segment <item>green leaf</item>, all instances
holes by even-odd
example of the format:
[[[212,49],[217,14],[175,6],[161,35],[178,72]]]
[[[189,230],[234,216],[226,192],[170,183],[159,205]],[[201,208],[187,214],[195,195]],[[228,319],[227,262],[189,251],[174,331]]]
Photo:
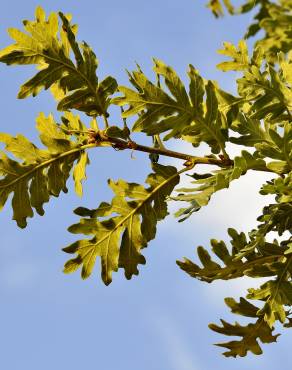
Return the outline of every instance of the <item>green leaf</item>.
[[[112,101],[120,106],[129,105],[129,108],[123,114],[124,118],[139,114],[139,117],[133,127],[133,131],[141,131],[146,132],[149,136],[167,131],[172,130],[167,138],[173,137],[180,134],[183,128],[191,123],[194,115],[194,111],[184,87],[181,81],[173,69],[167,66],[162,61],[154,60],[154,69],[158,75],[164,77],[166,86],[168,87],[172,95],[167,94],[162,88],[158,87],[148,80],[144,73],[139,69],[130,74],[130,81],[138,91],[137,92],[126,87],[119,86],[119,91],[123,93],[124,97],[117,98]]]
[[[276,204],[272,204],[265,206],[263,210],[263,214],[257,220],[263,223],[258,227],[266,232],[273,231],[277,231],[280,236],[287,230],[292,231],[292,202],[286,202],[284,203]]]
[[[215,16],[216,18],[222,16],[223,16],[223,7],[220,0],[210,0],[207,5],[208,9],[209,7],[210,9]],[[232,14],[234,13],[234,8],[229,0],[223,0],[223,3],[229,13]]]
[[[206,142],[211,148],[214,153],[218,153],[223,150],[227,139],[227,131],[226,122],[221,117],[221,112],[218,108],[218,101],[217,97],[220,93],[211,81],[206,84],[192,65],[189,66],[188,76],[190,80],[189,95],[182,82],[174,70],[159,60],[154,60],[154,70],[156,74],[164,79],[166,88],[159,87],[152,83],[139,68],[130,75],[130,81],[137,91],[131,89],[123,86],[119,86],[119,90],[124,96],[113,99],[113,103],[122,106],[128,105],[128,109],[123,114],[124,118],[137,115],[138,117],[133,126],[133,131],[141,131],[151,135],[159,134],[165,132],[170,131],[163,140],[174,138],[182,138],[197,146],[202,142]],[[224,111],[222,114],[226,115],[226,105],[224,101]],[[221,102],[223,98],[223,93],[221,90]],[[206,100],[204,103],[204,95],[206,95]]]
[[[227,231],[231,237],[232,250],[228,249],[223,241],[211,240],[212,251],[215,256],[216,260],[212,258],[208,251],[202,247],[198,247],[198,254],[202,267],[187,259],[177,262],[180,267],[192,277],[209,283],[219,279],[224,280],[234,279],[244,276],[256,278],[261,277],[276,277],[275,280],[269,280],[258,289],[248,289],[247,299],[259,300],[265,302],[259,308],[241,296],[239,303],[229,296],[224,301],[234,314],[257,319],[255,323],[248,323],[245,327],[237,323],[233,325],[221,319],[222,325],[209,324],[210,328],[218,333],[230,336],[242,337],[242,339],[216,344],[229,350],[223,353],[227,357],[245,356],[249,351],[255,354],[261,354],[262,352],[259,341],[263,343],[271,343],[275,341],[278,335],[272,336],[274,322],[278,320],[283,323],[289,318],[290,313],[285,308],[291,306],[292,292],[292,287],[290,279],[292,268],[291,264],[292,258],[290,254],[290,238],[279,245],[276,240],[272,243],[266,241],[263,232],[262,243],[255,246],[256,231],[249,234],[250,242],[243,233],[237,233],[233,228]],[[254,246],[248,253],[242,254],[242,251],[247,250],[250,245]]]
[[[79,208],[74,212],[84,217],[78,224],[72,225],[69,229],[70,233],[94,236],[90,239],[79,240],[62,250],[69,253],[78,255],[74,258],[65,263],[64,273],[70,273],[82,266],[81,276],[84,280],[91,275],[97,256],[101,257],[101,273],[103,282],[107,285],[112,282],[112,272],[124,267],[126,279],[130,279],[134,275],[138,275],[138,264],[145,264],[145,259],[140,250],[145,248],[150,240],[154,239],[156,232],[156,223],[168,215],[166,200],[179,180],[179,174],[174,167],[153,164],[154,172],[147,177],[146,182],[150,186],[146,188],[140,185],[119,180],[115,182],[109,179],[109,185],[115,194],[111,204],[103,203],[95,210],[89,210],[85,208]],[[106,218],[100,221],[99,217]]]
[[[283,78],[291,87],[292,83],[292,55],[291,50],[286,59],[284,52],[280,52],[278,56],[279,58],[279,64],[281,68]]]
[[[289,170],[289,168],[286,162],[282,161],[273,161],[268,163],[267,164],[267,168],[274,172],[278,174],[283,174],[288,172]]]
[[[59,15],[62,21],[62,26],[59,28],[58,17],[57,13],[51,13],[46,21],[45,11],[39,6],[36,10],[36,21],[24,21],[25,33],[16,29],[9,29],[9,35],[15,40],[15,44],[9,46],[0,52],[0,61],[8,65],[15,64],[23,65],[26,64],[36,64],[40,70],[37,74],[23,85],[20,90],[18,96],[21,100],[31,95],[36,96],[43,88],[48,90],[51,86],[55,97],[61,99],[58,105],[58,109],[62,111],[73,109],[80,110],[90,116],[105,115],[110,102],[109,96],[116,90],[117,86],[116,80],[109,76],[99,84],[96,74],[98,63],[95,55],[89,46],[85,43],[79,45],[75,39],[75,35],[77,31],[76,26],[70,24],[69,17],[60,12]],[[70,51],[74,53],[75,61],[70,60]]]
[[[86,152],[82,152],[78,161],[76,165],[75,166],[73,173],[73,177],[75,182],[75,190],[77,194],[81,197],[82,197],[83,192],[82,181],[86,179],[86,167],[89,163],[89,161],[88,156]]]
[[[235,46],[228,42],[224,42],[224,49],[220,50],[218,50],[218,53],[229,57],[233,59],[232,61],[224,62],[221,63],[217,65],[217,68],[225,72],[230,70],[235,71],[243,71],[247,69],[249,65],[248,49],[245,40],[240,40],[238,46],[238,50]]]
[[[234,298],[229,297],[224,299],[226,305],[230,308],[232,313],[241,315],[243,316],[256,318],[257,317],[258,307],[255,306],[242,297],[240,297],[240,301],[236,302]]]
[[[289,68],[291,62],[291,58],[286,61],[282,53],[279,57],[281,62],[280,64],[284,69],[277,70],[271,66],[267,65],[262,67],[263,55],[259,48],[256,48],[251,59],[249,57],[247,47],[244,41],[241,41],[238,46],[238,50],[233,44],[225,43],[225,49],[218,52],[234,59],[230,62],[226,62],[220,63],[217,67],[224,71],[232,70],[237,71],[243,71],[243,77],[237,80],[239,96],[250,104],[249,111],[250,118],[259,119],[267,119],[271,122],[277,122],[282,119],[291,120],[292,101],[292,97]]]
[[[286,53],[292,49],[291,32],[291,0],[283,0],[277,3],[270,1],[262,1],[258,12],[254,18],[256,21],[253,25],[257,31],[264,30],[264,36],[256,41],[256,46],[262,49],[268,62],[272,64],[277,62],[277,53],[280,51]],[[249,31],[246,36],[253,36],[253,34]]]
[[[185,201],[190,203],[190,206],[182,209],[176,213],[176,217],[185,216],[180,220],[183,221],[190,217],[193,212],[198,211],[200,207],[205,206],[209,203],[212,195],[219,190],[229,187],[230,183],[246,173],[250,169],[261,169],[266,167],[265,163],[262,159],[256,158],[246,151],[242,151],[242,155],[234,158],[233,166],[229,169],[223,169],[214,171],[210,176],[190,182],[196,187],[177,189],[178,195],[170,198],[177,201]]]
[[[250,113],[251,118],[260,119],[265,118],[272,122],[282,120],[289,119],[291,113],[286,114],[286,112],[290,112],[292,108],[292,98],[291,87],[284,78],[282,71],[278,72],[272,66],[266,67],[262,72],[261,66],[257,66],[252,64],[244,73],[243,77],[237,80],[239,95],[248,101],[252,102]]]
[[[277,54],[280,52],[288,53],[292,48],[291,35],[291,0],[282,0],[277,2],[261,0],[247,0],[242,5],[237,8],[233,7],[229,0],[223,1],[224,5],[230,14],[242,14],[252,11],[257,8],[258,12],[253,12],[254,16],[254,22],[250,24],[244,37],[249,38],[256,35],[258,32],[262,31],[260,36],[255,43],[256,48],[261,50],[268,62],[268,63],[273,64],[277,62]],[[218,17],[223,15],[223,8],[221,0],[210,0],[207,5],[212,11],[215,16]]]
[[[237,121],[233,123],[232,129],[241,135],[238,137],[231,137],[230,139],[232,143],[248,146],[255,147],[256,151],[255,156],[259,156],[263,158],[269,158],[278,160],[267,163],[267,168],[278,174],[284,174],[289,172],[292,168],[292,130],[290,122],[283,122],[283,127],[277,127],[276,125],[272,125],[266,122],[263,126],[259,120],[252,119],[240,114]]]
[[[214,85],[211,81],[209,81],[205,88],[206,94],[206,100],[205,115],[201,116],[197,115],[194,120],[193,124],[186,127],[183,133],[183,139],[189,141],[195,146],[199,146],[201,142],[207,143],[211,148],[213,153],[218,153],[224,150],[225,144],[228,138],[226,129],[225,122],[220,119],[221,117],[218,105],[218,101],[216,93],[216,89]]]
[[[106,135],[113,138],[120,138],[126,140],[130,139],[129,138],[129,129],[126,127],[125,127],[122,129],[117,126],[111,126],[105,130]]]
[[[271,194],[275,194],[277,202],[281,203],[292,202],[292,172],[290,172],[285,178],[281,177],[279,177],[270,181],[263,185],[260,191],[260,193],[264,195]]]
[[[270,164],[270,169],[276,169],[275,173],[279,173],[280,169],[283,168],[283,172],[280,173],[286,173],[292,170],[292,130],[291,123],[285,121],[284,126],[284,130],[270,127],[268,133],[270,140],[268,141],[264,141],[255,145],[256,148],[262,156],[268,157],[282,161],[285,163]]]
[[[262,354],[262,350],[259,344],[258,339],[263,343],[271,343],[276,342],[278,335],[272,335],[272,330],[262,319],[258,319],[256,323],[250,324],[243,326],[237,323],[233,325],[221,319],[222,327],[214,324],[210,324],[209,327],[212,330],[218,333],[223,334],[230,336],[238,336],[243,338],[240,340],[235,340],[228,342],[216,344],[218,346],[223,347],[229,350],[222,354],[227,357],[234,357],[238,356],[242,357],[246,356],[249,351],[256,355]]]
[[[37,127],[40,133],[40,139],[48,149],[39,149],[27,139],[21,135],[14,137],[7,134],[0,134],[0,142],[5,143],[7,152],[12,154],[21,161],[19,162],[10,158],[3,152],[1,153],[0,164],[0,210],[4,206],[10,194],[13,194],[12,200],[13,218],[21,228],[27,227],[27,217],[33,217],[33,208],[42,216],[44,213],[43,204],[49,201],[51,195],[58,197],[61,191],[67,192],[66,182],[70,175],[71,170],[74,166],[74,162],[78,160],[77,167],[74,172],[77,193],[81,194],[81,182],[84,178],[85,164],[86,166],[84,150],[87,146],[75,141],[71,140],[71,136],[64,133],[56,123],[51,115],[47,118],[41,113],[37,120]]]
[[[200,245],[197,250],[198,256],[203,266],[203,268],[185,257],[183,261],[177,261],[178,266],[192,277],[205,282],[212,282],[216,280],[229,280],[244,276],[255,277],[277,276],[282,271],[285,249],[279,247],[265,241],[262,244],[260,251],[256,252],[252,251],[249,255],[242,255],[240,259],[238,257],[242,251],[248,248],[253,241],[252,238],[249,242],[243,233],[238,233],[233,229],[229,229],[228,232],[231,238],[232,249],[231,252],[223,241],[211,240],[212,251],[219,260],[221,264],[212,259],[208,251]]]
[[[267,142],[273,145],[273,143],[267,131],[263,127],[260,120],[253,119],[243,114],[239,114],[236,120],[232,124],[232,130],[240,134],[240,137],[231,137],[230,140],[233,143],[242,145],[252,147],[259,143]]]
[[[260,314],[264,315],[264,319],[271,328],[274,324],[276,320],[278,320],[283,323],[285,322],[286,318],[286,314],[284,306],[292,306],[292,283],[287,281],[283,280],[285,273],[287,270],[292,259],[292,257],[290,256],[287,263],[284,265],[282,273],[277,279],[273,281],[271,280],[265,283],[258,289],[249,289],[249,293],[246,298],[266,301],[264,307],[261,309]]]

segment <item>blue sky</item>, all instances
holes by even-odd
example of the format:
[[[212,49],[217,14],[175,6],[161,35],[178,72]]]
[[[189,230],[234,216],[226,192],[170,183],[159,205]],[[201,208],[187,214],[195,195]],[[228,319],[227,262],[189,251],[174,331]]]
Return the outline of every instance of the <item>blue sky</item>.
[[[130,153],[118,153],[110,149],[92,151],[84,197],[80,200],[73,192],[71,182],[69,194],[51,200],[45,208],[46,216],[32,218],[25,230],[17,229],[13,221],[11,207],[7,205],[0,214],[0,292],[2,300],[0,322],[0,368],[7,370],[71,369],[90,368],[109,370],[190,370],[275,369],[280,358],[286,358],[280,367],[285,370],[291,368],[292,363],[287,354],[291,334],[286,331],[277,344],[263,346],[265,353],[260,357],[251,356],[239,360],[226,359],[220,355],[220,350],[211,344],[224,339],[207,329],[208,322],[219,322],[219,317],[242,320],[229,316],[222,299],[229,295],[239,296],[250,283],[246,280],[206,285],[190,278],[178,269],[174,261],[185,256],[193,259],[196,245],[208,245],[210,238],[227,239],[226,228],[231,226],[247,232],[255,223],[255,219],[266,199],[254,193],[265,179],[263,175],[247,176],[234,184],[229,191],[222,191],[215,196],[208,207],[183,224],[179,224],[170,217],[159,225],[157,238],[145,252],[148,265],[140,267],[140,275],[129,281],[125,280],[122,273],[115,274],[113,282],[108,288],[101,283],[98,263],[93,276],[85,282],[80,279],[79,274],[62,275],[62,267],[67,257],[60,249],[76,239],[65,230],[71,224],[77,221],[71,210],[81,205],[95,208],[101,201],[110,199],[111,195],[105,184],[109,177],[131,181],[143,181],[149,171],[149,163],[143,154],[135,153],[135,159],[131,159]],[[251,15],[216,20],[204,6],[204,1],[186,0],[182,3],[176,0],[120,1],[55,1],[10,0],[1,4],[0,25],[0,48],[11,42],[6,32],[7,27],[20,27],[22,19],[31,19],[36,5],[42,5],[47,12],[60,10],[72,13],[75,21],[79,26],[79,40],[84,40],[92,46],[100,61],[99,76],[104,77],[110,74],[116,77],[121,85],[127,83],[126,69],[133,69],[137,60],[147,74],[151,73],[151,57],[160,58],[175,68],[184,80],[187,66],[190,62],[207,78],[217,80],[223,88],[233,91],[235,74],[225,74],[216,70],[215,65],[223,59],[215,53],[224,41],[238,42],[251,19]],[[54,102],[49,93],[43,92],[35,99],[15,100],[19,86],[31,76],[31,68],[0,66],[1,84],[1,113],[0,130],[11,134],[22,133],[33,140],[37,139],[34,127],[35,118],[41,110],[47,114],[55,111]],[[182,166],[179,161],[170,160],[166,163]],[[191,150],[181,143],[177,150]],[[204,147],[194,153],[207,153]]]

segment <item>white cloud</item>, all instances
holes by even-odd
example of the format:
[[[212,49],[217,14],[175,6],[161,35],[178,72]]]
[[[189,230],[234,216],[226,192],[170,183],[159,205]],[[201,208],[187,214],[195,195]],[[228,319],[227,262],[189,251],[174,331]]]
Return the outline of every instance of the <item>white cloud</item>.
[[[195,244],[199,233],[201,238],[206,236],[206,247],[212,237],[218,239],[223,238],[228,246],[229,238],[227,232],[227,228],[231,227],[239,231],[247,232],[256,227],[258,223],[257,218],[261,213],[263,207],[274,200],[274,196],[264,196],[259,194],[259,190],[263,183],[275,176],[264,172],[250,171],[245,175],[231,183],[230,188],[219,191],[213,195],[209,204],[198,212],[192,215],[190,219],[183,225],[177,225],[177,220],[170,218],[161,226],[171,232],[179,231],[180,226],[182,227],[184,233],[180,233],[182,244],[191,242]],[[237,298],[241,296],[245,296],[247,288],[256,287],[262,284],[267,279],[254,279],[246,277],[230,281],[219,281],[202,287],[203,293],[212,304],[221,305],[224,297],[231,296]],[[209,152],[207,147],[203,146],[197,149],[191,148],[189,144],[184,144],[176,150],[189,153],[195,152],[197,156],[208,154]],[[171,213],[188,204],[183,202],[172,202],[169,207]],[[180,187],[191,187],[189,176],[184,176],[181,180]],[[232,158],[241,152],[234,146],[229,146],[228,152]],[[182,163],[174,159],[172,164],[181,167]],[[209,171],[209,168],[201,166],[200,170]],[[193,255],[189,258],[193,259]]]
[[[257,288],[267,280],[267,278],[259,278],[255,279],[247,277],[244,277],[233,280],[227,281],[217,281],[211,284],[205,285],[201,289],[203,294],[211,305],[221,307],[223,303],[224,297],[232,297],[237,300],[241,297],[245,297],[248,288]]]
[[[257,223],[256,219],[261,213],[262,208],[268,203],[273,201],[274,197],[260,195],[259,191],[263,183],[275,176],[266,172],[249,171],[248,173],[237,180],[233,181],[228,189],[224,189],[219,191],[213,195],[208,205],[195,214],[193,217],[197,216],[196,221],[205,228],[209,228],[211,232],[224,228],[233,227],[243,231],[248,231],[255,227]],[[176,150],[188,153],[194,153],[199,156],[208,154],[210,152],[207,146],[203,145],[197,149],[192,148],[188,143],[180,144]],[[192,187],[191,178],[183,174],[179,187]],[[173,211],[179,208],[187,206],[186,202],[173,202],[170,206],[170,210]],[[235,145],[229,145],[228,152],[233,157],[241,152]],[[206,172],[209,171],[211,166],[200,166],[198,170]],[[174,159],[171,164],[182,167],[181,161]],[[193,229],[191,222],[189,227]],[[172,222],[168,225],[172,227]]]

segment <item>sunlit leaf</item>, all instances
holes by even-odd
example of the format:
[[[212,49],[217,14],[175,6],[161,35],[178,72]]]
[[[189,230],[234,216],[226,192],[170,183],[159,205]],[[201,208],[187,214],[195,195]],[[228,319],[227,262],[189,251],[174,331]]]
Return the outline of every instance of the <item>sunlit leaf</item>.
[[[51,13],[47,19],[42,7],[37,7],[36,12],[36,21],[24,21],[25,32],[15,29],[9,29],[9,36],[15,40],[15,44],[9,46],[0,52],[0,61],[8,65],[17,64],[21,65],[28,64],[36,64],[41,70],[21,87],[18,96],[21,100],[31,95],[36,96],[43,89],[52,88],[54,96],[59,100],[58,109],[62,111],[77,109],[91,116],[107,115],[107,109],[110,103],[109,96],[115,92],[117,84],[114,78],[110,77],[99,83],[96,74],[98,63],[95,54],[85,42],[79,45],[75,38],[77,28],[68,21],[71,17],[62,13]],[[59,27],[58,14],[63,24]],[[71,50],[75,60],[71,60]]]
[[[111,284],[113,271],[123,268],[127,279],[138,274],[138,265],[146,263],[145,258],[141,253],[141,249],[147,247],[148,242],[155,238],[157,222],[165,218],[168,214],[166,200],[179,180],[179,175],[174,167],[153,164],[154,172],[147,177],[146,183],[150,186],[146,188],[140,185],[119,180],[115,182],[109,179],[109,185],[115,194],[111,204],[102,202],[96,210],[89,210],[85,208],[78,208],[75,212],[83,217],[78,224],[72,225],[69,229],[70,233],[94,236],[90,239],[79,240],[64,249],[65,252],[78,255],[73,259],[69,260],[65,265],[65,272],[70,273],[81,267],[83,280],[91,275],[97,257],[101,257],[101,276],[106,285]]]
[[[85,178],[85,167],[88,162],[86,153],[84,154],[85,145],[80,142],[72,140],[71,135],[65,134],[63,130],[58,126],[51,115],[46,117],[41,113],[37,119],[37,128],[40,134],[40,138],[42,142],[47,148],[42,150],[38,148],[22,135],[13,136],[6,134],[0,134],[0,142],[6,144],[5,150],[21,161],[12,160],[5,152],[1,152],[0,167],[0,209],[4,206],[10,194],[13,194],[12,200],[13,218],[17,223],[19,227],[26,227],[28,217],[33,217],[33,208],[42,216],[44,213],[43,204],[48,202],[51,196],[59,197],[60,191],[67,192],[66,182],[74,165],[75,161],[77,161],[74,171],[74,176],[76,184],[76,192],[80,195],[82,191],[81,181]],[[71,117],[67,115],[68,123]]]

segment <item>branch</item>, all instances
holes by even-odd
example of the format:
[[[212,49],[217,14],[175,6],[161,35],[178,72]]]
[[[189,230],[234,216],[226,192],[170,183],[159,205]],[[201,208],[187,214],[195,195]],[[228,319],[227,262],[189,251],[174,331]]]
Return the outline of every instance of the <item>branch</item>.
[[[130,140],[127,141],[119,138],[108,136],[104,131],[100,131],[88,130],[89,139],[87,143],[92,144],[108,143],[114,148],[118,150],[124,150],[128,149],[165,156],[173,158],[181,159],[186,161],[185,165],[188,166],[192,163],[197,164],[205,164],[214,165],[225,168],[233,165],[233,161],[227,159],[222,157],[218,158],[210,157],[200,157],[174,151],[163,148],[156,148],[142,145]]]
[[[104,131],[96,131],[89,129],[88,132],[89,138],[87,143],[96,143],[94,144],[106,143],[110,144],[112,147],[118,150],[124,150],[129,149],[143,152],[156,154],[173,158],[181,159],[186,161],[184,165],[186,166],[190,166],[190,164],[202,164],[213,165],[218,166],[222,168],[228,168],[233,167],[234,161],[228,158],[223,155],[219,155],[219,158],[208,156],[203,157],[195,156],[170,150],[163,148],[156,148],[142,145],[130,140],[127,141],[119,138],[113,137],[108,136]],[[261,166],[263,167],[258,167],[252,170],[270,172],[274,172],[265,166]]]
[[[102,143],[107,144],[117,150],[124,150],[128,149],[133,150],[144,152],[151,154],[156,154],[173,158],[181,159],[187,161],[183,164],[188,167],[192,165],[201,164],[213,165],[218,166],[222,168],[229,168],[234,165],[234,161],[228,157],[224,155],[219,155],[218,157],[210,156],[200,157],[187,154],[166,149],[167,148],[158,148],[146,146],[139,144],[135,142],[130,139],[126,140],[115,137],[108,136],[105,131],[101,130],[97,131],[90,128],[88,131],[72,130],[68,130],[62,127],[62,130],[68,134],[73,134],[88,133],[88,148],[98,147]],[[266,172],[275,173],[274,171],[270,169],[263,165],[262,167],[250,168],[249,169]]]

